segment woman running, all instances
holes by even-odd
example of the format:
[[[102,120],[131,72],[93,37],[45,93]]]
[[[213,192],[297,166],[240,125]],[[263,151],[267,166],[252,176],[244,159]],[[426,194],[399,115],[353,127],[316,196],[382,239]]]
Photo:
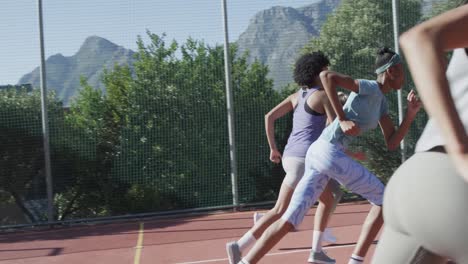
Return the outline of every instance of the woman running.
[[[290,205],[282,217],[269,227],[246,256],[238,263],[249,264],[256,263],[283,237],[292,229],[300,224],[308,210],[315,202],[324,189],[330,178],[335,179],[353,192],[359,194],[370,201],[373,205],[363,225],[360,237],[349,263],[361,263],[370,245],[382,225],[381,208],[383,198],[384,186],[379,179],[360,164],[344,153],[349,143],[359,135],[380,125],[388,150],[398,149],[399,144],[407,132],[421,105],[412,90],[408,96],[408,109],[404,119],[397,130],[388,114],[388,106],[384,94],[401,88],[404,80],[404,72],[399,55],[389,49],[385,48],[379,51],[376,63],[377,80],[355,80],[348,76],[326,70],[320,74],[323,86],[329,98],[337,117],[332,124],[325,128],[321,135],[308,149],[305,160],[305,172],[293,194]],[[340,106],[336,92],[336,84],[352,92],[343,108]]]
[[[291,95],[271,110],[265,117],[265,127],[270,150],[270,160],[275,163],[281,162],[286,173],[275,206],[256,222],[253,227],[242,236],[239,240],[227,243],[226,248],[230,264],[236,264],[240,261],[242,252],[262,235],[266,228],[281,217],[288,206],[293,192],[297,184],[302,177],[304,172],[305,155],[309,146],[316,140],[323,130],[327,122],[330,123],[335,118],[335,114],[326,94],[321,87],[319,76],[320,72],[328,68],[329,62],[326,56],[320,52],[314,52],[300,57],[295,64],[294,75],[295,82],[302,87],[299,91]],[[338,183],[331,179],[320,198],[315,220],[312,248],[317,252],[321,252],[321,240],[329,215],[343,194]],[[282,156],[276,146],[274,135],[274,121],[292,111],[293,111],[293,128]],[[340,94],[341,100],[346,102],[346,96]]]
[[[468,264],[468,137],[466,132],[468,128],[468,1],[463,1],[461,6],[418,25],[401,35],[400,42],[416,86],[430,118],[416,146],[416,153],[399,167],[389,182],[384,199],[384,216],[386,224],[372,263],[381,264],[393,263],[406,264],[422,263],[427,264],[446,263],[447,257],[459,264]],[[447,68],[445,52],[455,50]]]

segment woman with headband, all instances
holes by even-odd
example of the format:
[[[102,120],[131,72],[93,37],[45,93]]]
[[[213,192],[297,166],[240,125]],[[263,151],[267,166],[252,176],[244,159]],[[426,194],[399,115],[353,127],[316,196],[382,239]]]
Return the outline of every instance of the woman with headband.
[[[295,190],[288,208],[281,218],[269,227],[246,256],[238,263],[245,264],[255,264],[278,242],[291,230],[298,226],[311,206],[315,203],[327,183],[331,178],[336,180],[353,192],[358,194],[369,200],[373,205],[364,223],[355,249],[349,261],[349,264],[362,263],[365,255],[382,224],[381,207],[383,198],[384,186],[378,178],[359,163],[346,154],[346,149],[350,142],[358,136],[380,125],[388,149],[396,150],[404,137],[421,106],[412,90],[408,96],[408,108],[405,118],[397,130],[388,114],[388,105],[384,94],[401,88],[404,80],[403,66],[399,55],[387,48],[383,48],[378,53],[376,64],[377,80],[357,80],[342,74],[326,70],[320,74],[322,84],[329,98],[337,117],[322,133],[320,137],[310,146],[307,152],[305,162],[305,173]],[[351,91],[345,106],[341,107],[336,91],[337,85]],[[336,262],[331,259],[326,264]]]

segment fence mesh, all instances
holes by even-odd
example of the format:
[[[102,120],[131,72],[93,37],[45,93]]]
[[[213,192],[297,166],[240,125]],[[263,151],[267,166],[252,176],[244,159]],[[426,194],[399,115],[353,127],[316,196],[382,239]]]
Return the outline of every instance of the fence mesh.
[[[227,117],[222,5],[205,0],[189,5],[185,1],[153,2],[134,0],[104,1],[76,0],[70,1],[47,1],[44,6],[44,19],[51,157],[54,198],[55,220],[71,220],[233,205]],[[394,47],[392,1],[370,0],[341,0],[275,1],[227,1],[231,67],[238,178],[239,203],[246,204],[276,200],[284,174],[282,167],[269,162],[269,147],[265,136],[264,117],[267,112],[298,88],[292,81],[292,67],[296,58],[304,52],[322,50],[330,59],[332,69],[357,78],[375,79],[373,67],[376,50],[382,46]],[[41,122],[39,63],[39,44],[36,0],[5,3],[0,11],[0,24],[10,26],[0,28],[3,35],[0,72],[0,139],[0,198],[1,226],[47,222],[47,207]],[[352,150],[366,155],[365,165],[385,182],[401,162],[401,151],[386,151],[380,130],[376,130],[353,143]],[[457,0],[400,0],[398,13],[400,33],[420,22],[454,6]],[[426,114],[421,111],[406,138],[405,157],[410,156],[427,119]],[[291,129],[291,114],[275,122],[276,141],[282,152]],[[394,123],[398,124],[398,105],[397,94],[388,94],[390,112]],[[414,87],[408,71],[405,85],[402,91],[404,104],[407,93]]]

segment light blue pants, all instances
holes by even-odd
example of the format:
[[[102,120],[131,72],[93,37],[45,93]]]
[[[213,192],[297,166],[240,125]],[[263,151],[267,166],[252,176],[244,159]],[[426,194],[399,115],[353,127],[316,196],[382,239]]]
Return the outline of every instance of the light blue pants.
[[[310,208],[315,203],[325,187],[330,178],[334,179],[351,191],[360,195],[376,205],[382,205],[384,186],[380,180],[363,166],[345,154],[343,148],[338,145],[333,144],[321,139],[317,139],[309,148],[306,157],[304,175],[298,184],[293,194],[289,207],[283,215],[282,219],[290,223],[297,228]]]

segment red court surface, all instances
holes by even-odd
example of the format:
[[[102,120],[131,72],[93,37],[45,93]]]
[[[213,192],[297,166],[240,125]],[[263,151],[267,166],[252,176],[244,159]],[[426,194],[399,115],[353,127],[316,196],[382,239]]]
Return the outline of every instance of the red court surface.
[[[43,264],[57,263],[76,264],[88,263],[117,264],[149,264],[228,263],[225,250],[225,243],[238,238],[252,226],[252,212],[240,212],[160,219],[146,219],[139,221],[120,223],[67,227],[45,230],[29,231],[21,230],[0,235],[0,263]],[[333,245],[326,245],[325,249],[331,257],[336,258],[338,263],[346,263],[352,251],[362,224],[370,207],[366,202],[343,204],[339,205],[331,219],[329,225],[338,239],[337,243]],[[299,230],[289,234],[264,257],[260,263],[307,263],[307,259],[311,245],[314,207],[307,215]],[[374,249],[373,244],[364,263],[369,263]]]

